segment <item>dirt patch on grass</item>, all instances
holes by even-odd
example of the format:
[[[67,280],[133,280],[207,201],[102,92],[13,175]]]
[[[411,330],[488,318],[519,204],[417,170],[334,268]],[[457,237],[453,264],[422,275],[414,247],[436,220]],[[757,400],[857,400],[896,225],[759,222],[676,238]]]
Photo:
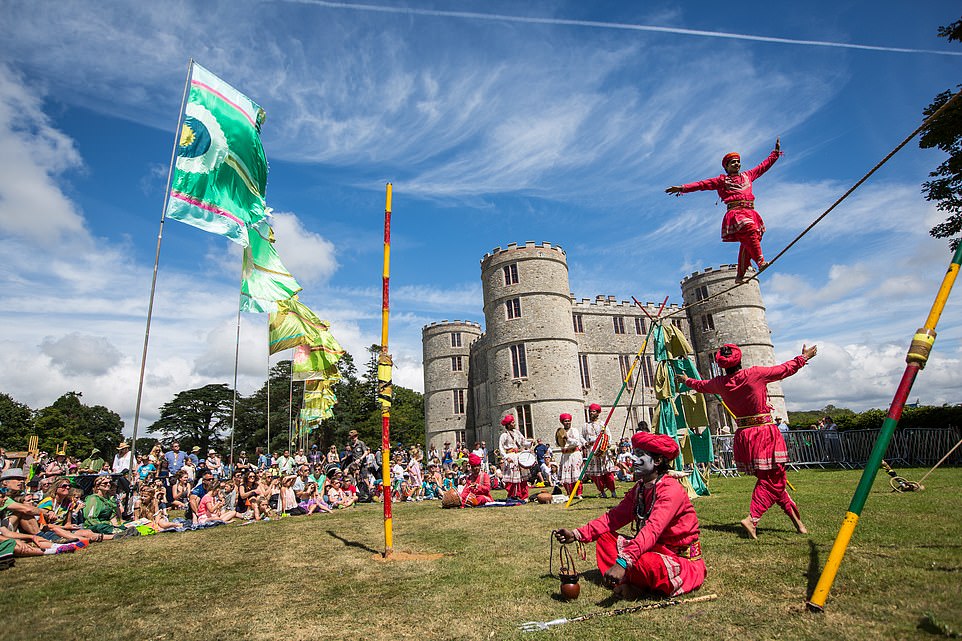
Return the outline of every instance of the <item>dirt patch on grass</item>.
[[[393,551],[389,557],[385,557],[380,553],[372,555],[372,559],[379,562],[410,561],[427,561],[436,560],[444,557],[445,555],[441,553],[420,553],[397,551]]]

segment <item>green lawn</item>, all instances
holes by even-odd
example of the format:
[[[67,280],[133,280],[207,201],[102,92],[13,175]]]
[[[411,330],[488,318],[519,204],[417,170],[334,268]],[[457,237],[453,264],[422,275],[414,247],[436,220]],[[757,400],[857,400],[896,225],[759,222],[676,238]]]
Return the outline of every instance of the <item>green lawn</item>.
[[[516,629],[521,622],[566,617],[625,606],[597,583],[598,571],[587,572],[578,602],[557,601],[558,581],[547,576],[550,529],[578,525],[598,515],[610,501],[589,498],[565,510],[561,505],[530,505],[508,509],[440,510],[438,501],[394,506],[395,551],[444,555],[432,560],[382,562],[374,557],[384,546],[382,506],[366,505],[341,513],[108,542],[72,555],[18,560],[16,568],[0,573],[0,606],[5,615],[0,639],[108,640],[113,639],[391,639],[696,639],[938,639],[941,635],[918,628],[928,614],[947,631],[962,631],[961,469],[940,469],[927,479],[924,493],[892,494],[884,473],[879,476],[822,615],[808,614],[803,604],[826,558],[859,477],[859,471],[808,471],[789,473],[810,535],[797,535],[781,511],[771,511],[760,523],[758,542],[742,538],[737,523],[745,515],[754,478],[711,479],[712,496],[696,500],[709,575],[700,593],[718,593],[717,601],[568,624],[546,632],[523,634]],[[925,470],[898,470],[905,477],[917,480]]]

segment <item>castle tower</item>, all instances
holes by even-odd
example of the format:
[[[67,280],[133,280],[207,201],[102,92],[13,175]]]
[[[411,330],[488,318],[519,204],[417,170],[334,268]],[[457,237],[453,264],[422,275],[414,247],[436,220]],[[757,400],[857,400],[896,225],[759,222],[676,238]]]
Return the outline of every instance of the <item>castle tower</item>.
[[[425,446],[432,442],[440,449],[446,440],[453,444],[457,441],[474,438],[472,420],[473,409],[472,396],[468,381],[471,344],[481,336],[481,326],[475,322],[455,320],[432,323],[422,328],[425,428]]]
[[[481,260],[484,309],[486,333],[479,345],[484,353],[477,359],[487,367],[486,376],[478,372],[486,381],[485,414],[477,416],[477,438],[488,441],[489,448],[494,448],[501,431],[500,420],[508,411],[516,415],[521,431],[552,444],[560,413],[568,412],[576,416],[581,412],[584,400],[578,377],[578,347],[572,323],[572,305],[565,252],[559,247],[528,241],[524,245],[510,244],[504,249],[496,248]]]
[[[723,265],[716,269],[710,268],[692,274],[681,281],[683,301],[688,310],[693,346],[696,352],[696,363],[700,374],[706,378],[722,373],[714,363],[712,355],[722,344],[731,343],[739,345],[743,354],[743,366],[775,366],[774,351],[758,282],[754,280],[709,300],[705,299],[733,286],[737,265]],[[728,425],[734,428],[734,423],[720,403],[711,396],[706,395],[709,418],[712,425]],[[780,383],[776,382],[768,385],[768,393],[774,416],[788,418],[784,396]]]

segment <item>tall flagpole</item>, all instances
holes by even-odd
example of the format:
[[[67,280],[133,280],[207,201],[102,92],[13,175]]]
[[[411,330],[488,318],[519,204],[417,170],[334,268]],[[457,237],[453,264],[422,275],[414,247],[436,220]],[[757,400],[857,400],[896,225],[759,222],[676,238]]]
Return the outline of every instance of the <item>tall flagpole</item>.
[[[163,231],[170,194],[170,185],[182,128],[186,103],[190,85],[194,59],[190,58],[188,62],[187,77],[184,87],[181,106],[179,111],[165,189],[165,193],[158,234],[148,307],[145,334],[139,378],[132,438],[131,456],[136,456],[137,440],[145,374],[146,359],[148,351],[149,337],[156,286]],[[136,465],[131,465],[129,472],[131,481],[136,471]]]
[[[906,357],[906,366],[887,415],[880,430],[855,492],[824,567],[807,606],[809,611],[822,612],[835,578],[870,492],[885,453],[899,421],[905,404],[918,373],[926,364],[936,337],[936,327],[962,264],[962,244],[960,244],[954,255],[923,327],[916,330]]]
[[[238,306],[236,326],[235,353],[232,408],[231,419],[231,431],[229,456],[231,471],[232,474],[234,470],[234,442],[236,419],[237,385],[239,358],[239,345],[241,326],[241,308],[240,301],[238,301]],[[244,278],[243,263],[239,290],[242,289]]]
[[[268,367],[267,374],[268,372],[267,381],[267,415],[266,419],[267,429],[267,455],[270,456],[270,422],[271,418],[270,413],[270,387],[271,379],[270,354],[269,352],[267,361]]]
[[[288,423],[289,429],[289,434],[287,443],[287,447],[290,448],[293,440],[293,370],[294,350],[292,347],[291,366],[291,370],[289,380],[289,419]]]
[[[386,201],[384,219],[383,266],[382,285],[382,328],[380,350],[378,365],[378,398],[381,404],[382,422],[382,489],[384,510],[385,558],[391,557],[393,550],[393,525],[391,501],[390,462],[390,411],[392,399],[392,361],[388,351],[390,248],[390,226],[392,203],[392,183],[386,183]]]

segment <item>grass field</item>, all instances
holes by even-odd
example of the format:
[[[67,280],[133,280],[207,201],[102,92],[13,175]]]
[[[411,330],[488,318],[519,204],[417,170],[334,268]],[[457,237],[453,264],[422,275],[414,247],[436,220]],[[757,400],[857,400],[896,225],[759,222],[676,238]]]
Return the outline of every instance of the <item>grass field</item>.
[[[924,493],[892,494],[885,474],[879,476],[822,615],[808,614],[803,604],[819,575],[859,477],[859,471],[806,471],[789,473],[810,535],[797,535],[781,511],[770,511],[760,524],[758,542],[743,538],[737,523],[745,515],[754,478],[711,479],[712,496],[696,500],[709,575],[699,594],[718,593],[716,601],[569,624],[544,632],[522,634],[517,628],[523,621],[544,621],[625,606],[600,585],[590,549],[578,602],[558,601],[558,580],[548,577],[549,533],[553,528],[579,525],[601,513],[611,500],[588,498],[566,510],[559,505],[531,505],[505,509],[441,510],[437,502],[395,505],[394,540],[396,552],[444,555],[430,560],[377,560],[384,543],[381,505],[365,505],[341,513],[106,542],[72,555],[18,560],[16,568],[0,573],[0,638],[77,640],[150,639],[426,639],[751,639],[937,639],[962,628],[961,469],[940,469],[927,479]],[[924,470],[900,470],[901,475],[917,480]]]

